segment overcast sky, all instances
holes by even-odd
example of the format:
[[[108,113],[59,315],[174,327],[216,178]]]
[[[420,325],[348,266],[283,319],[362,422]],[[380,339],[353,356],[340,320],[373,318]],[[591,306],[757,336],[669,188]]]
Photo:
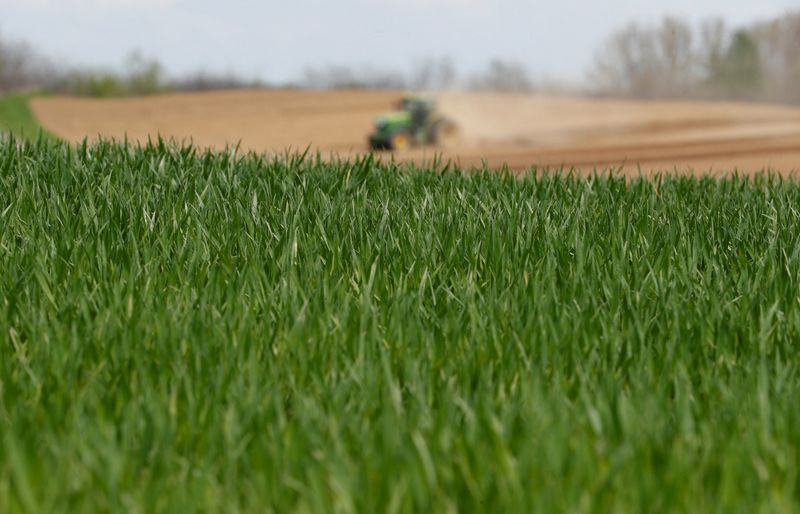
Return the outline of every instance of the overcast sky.
[[[572,80],[582,77],[599,44],[611,32],[631,21],[654,22],[668,13],[695,21],[717,15],[736,25],[776,16],[790,9],[800,9],[800,0],[228,0],[0,0],[0,33],[7,38],[28,40],[47,54],[74,65],[119,67],[125,56],[134,48],[159,59],[173,75],[200,70],[237,73],[247,78],[282,81],[300,78],[305,68],[336,64],[406,70],[419,60],[429,56],[450,56],[463,72],[475,71],[493,57],[522,62],[537,76],[544,75]]]

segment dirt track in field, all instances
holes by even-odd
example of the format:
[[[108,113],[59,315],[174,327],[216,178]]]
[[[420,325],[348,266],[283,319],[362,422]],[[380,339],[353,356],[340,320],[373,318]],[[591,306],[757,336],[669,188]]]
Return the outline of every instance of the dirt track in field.
[[[532,166],[595,168],[622,168],[627,172],[670,170],[720,173],[736,169],[752,173],[769,167],[787,173],[800,169],[800,109],[777,106],[722,103],[673,102],[642,102],[517,95],[460,93],[438,94],[440,109],[460,124],[460,142],[446,149],[420,148],[398,154],[396,158],[420,161],[439,153],[468,167],[486,162],[494,168],[506,164],[517,171]],[[354,91],[319,92],[272,90],[177,94],[143,98],[101,100],[60,97],[36,98],[31,105],[37,118],[49,130],[71,142],[102,135],[141,141],[158,134],[215,148],[239,142],[244,148],[265,151],[312,148],[326,153],[349,154],[366,150],[365,141],[375,115],[392,109],[402,93],[396,92]]]

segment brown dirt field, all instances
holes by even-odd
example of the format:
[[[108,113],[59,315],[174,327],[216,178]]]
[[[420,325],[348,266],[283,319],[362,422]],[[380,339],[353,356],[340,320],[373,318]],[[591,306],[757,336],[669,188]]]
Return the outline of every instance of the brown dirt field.
[[[441,110],[460,124],[460,141],[450,148],[418,148],[395,156],[399,159],[421,161],[439,154],[469,168],[486,162],[492,167],[507,165],[515,171],[537,166],[591,169],[620,168],[629,173],[669,170],[719,173],[727,171],[755,172],[768,168],[787,173],[800,169],[800,109],[769,105],[687,102],[645,102],[519,95],[452,92],[437,95]],[[142,141],[158,134],[216,149],[235,142],[255,151],[279,151],[310,148],[323,152],[349,155],[366,150],[365,141],[375,115],[392,109],[402,92],[352,91],[318,92],[283,90],[178,94],[128,99],[86,99],[63,97],[36,98],[32,104],[33,111],[45,128],[72,142],[100,135]]]

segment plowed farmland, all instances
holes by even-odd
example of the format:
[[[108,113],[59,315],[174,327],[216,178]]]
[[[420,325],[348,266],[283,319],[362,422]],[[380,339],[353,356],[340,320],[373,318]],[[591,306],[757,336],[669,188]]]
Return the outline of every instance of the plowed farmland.
[[[444,149],[415,149],[395,156],[400,159],[423,160],[439,152],[467,167],[487,162],[491,167],[506,164],[514,170],[532,166],[597,168],[620,167],[629,172],[663,170],[718,172],[735,170],[754,172],[770,167],[787,173],[800,167],[800,109],[766,105],[689,102],[643,102],[494,94],[446,93],[437,97],[442,111],[458,122],[462,134],[457,145]],[[394,107],[402,92],[349,91],[319,92],[274,90],[175,94],[143,98],[103,100],[60,97],[37,98],[32,106],[37,117],[48,130],[66,139],[76,141],[101,135],[142,141],[157,135],[193,142],[199,146],[220,148],[233,142],[257,151],[280,151],[305,148],[348,155],[366,150],[365,140],[375,116]]]

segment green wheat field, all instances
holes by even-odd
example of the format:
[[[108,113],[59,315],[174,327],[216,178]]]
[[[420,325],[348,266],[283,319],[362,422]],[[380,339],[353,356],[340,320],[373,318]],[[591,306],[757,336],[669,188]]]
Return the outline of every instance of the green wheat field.
[[[210,152],[158,142],[140,146],[107,142],[74,146],[44,138],[24,143],[7,139],[0,143],[0,512],[261,513],[763,513],[800,511],[800,184],[775,174],[718,179],[669,175],[628,179],[609,174],[466,172],[437,162],[421,168],[374,159],[330,160],[311,155],[238,155],[234,150]]]

